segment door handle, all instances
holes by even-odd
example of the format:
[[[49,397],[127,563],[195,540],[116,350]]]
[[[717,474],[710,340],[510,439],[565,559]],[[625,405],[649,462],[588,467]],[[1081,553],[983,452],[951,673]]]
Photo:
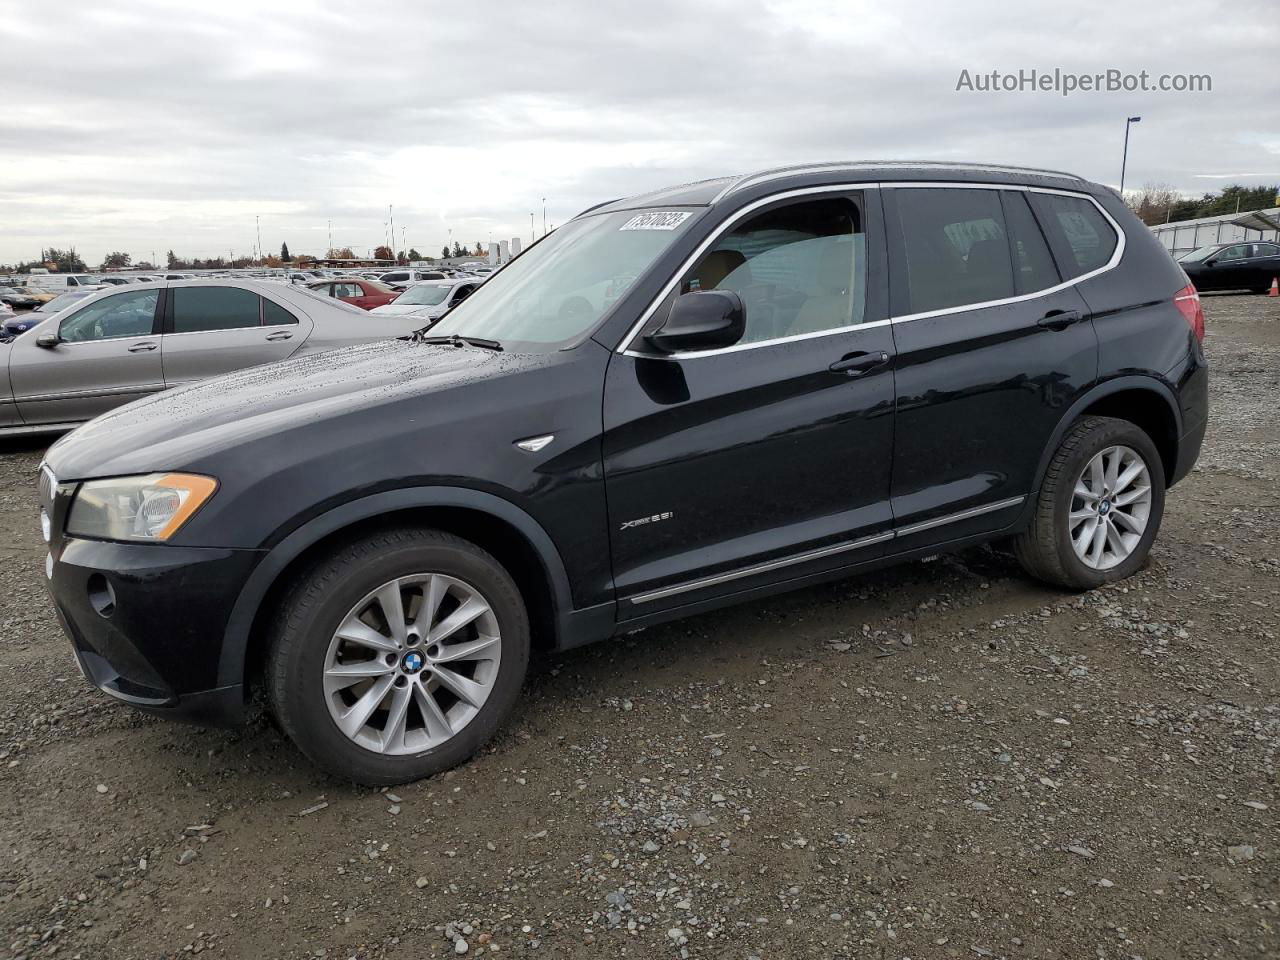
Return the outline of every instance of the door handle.
[[[158,348],[154,342],[143,342],[141,343],[137,343],[127,348],[129,352],[134,353],[152,351]]]
[[[287,331],[280,331],[269,334],[265,339],[272,342],[286,340],[291,338],[293,334]]]
[[[859,351],[846,355],[829,366],[829,370],[833,372],[842,372],[851,377],[858,377],[888,364],[892,358],[890,354],[884,351]]]
[[[1063,330],[1070,326],[1083,320],[1084,316],[1079,311],[1073,310],[1054,310],[1049,312],[1037,322],[1038,326],[1057,331]]]

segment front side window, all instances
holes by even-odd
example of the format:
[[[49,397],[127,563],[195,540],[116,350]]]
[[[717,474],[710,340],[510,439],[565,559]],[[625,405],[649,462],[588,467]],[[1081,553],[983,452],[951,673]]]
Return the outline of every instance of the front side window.
[[[920,313],[1008,298],[1015,294],[1014,276],[999,192],[985,189],[907,188],[894,190],[904,242],[908,306],[907,313]]]
[[[1246,244],[1239,244],[1224,249],[1217,259],[1225,260],[1246,259],[1249,254],[1249,246]]]
[[[586,335],[654,262],[697,219],[694,211],[650,208],[589,215],[570,221],[527,249],[430,329],[433,335],[461,335],[519,344],[526,349],[553,349]]]
[[[863,322],[866,298],[865,232],[860,209],[850,198],[827,198],[782,206],[748,219],[722,236],[682,281],[680,293],[717,289],[736,292],[744,303],[747,327],[741,343],[754,343],[848,327]]]
[[[260,299],[256,293],[232,287],[180,287],[171,289],[172,333],[206,332],[259,326],[261,322]]]
[[[90,303],[64,319],[59,326],[59,336],[64,341],[72,343],[126,337],[148,336],[152,333],[156,307],[159,295],[159,290],[145,290],[114,295]]]
[[[1074,262],[1064,265],[1069,279],[1103,268],[1109,263],[1118,243],[1117,233],[1094,203],[1084,198],[1057,194],[1038,193],[1036,197],[1038,205],[1045,213],[1045,230],[1057,235],[1058,240],[1069,250]]]

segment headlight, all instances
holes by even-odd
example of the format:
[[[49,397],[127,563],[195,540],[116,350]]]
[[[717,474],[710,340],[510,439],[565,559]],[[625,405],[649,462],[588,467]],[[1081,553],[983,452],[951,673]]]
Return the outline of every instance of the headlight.
[[[217,480],[196,474],[156,474],[89,481],[81,484],[75,496],[66,525],[69,535],[114,540],[164,541],[178,531],[185,523],[217,490]]]

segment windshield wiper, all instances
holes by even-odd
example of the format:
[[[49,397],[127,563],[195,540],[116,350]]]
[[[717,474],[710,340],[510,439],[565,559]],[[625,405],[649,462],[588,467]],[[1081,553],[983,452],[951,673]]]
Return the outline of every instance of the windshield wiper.
[[[413,338],[415,342],[431,344],[445,344],[455,346],[469,345],[497,351],[503,351],[502,345],[496,340],[474,337],[464,336],[456,334],[432,336],[426,336],[416,332]]]

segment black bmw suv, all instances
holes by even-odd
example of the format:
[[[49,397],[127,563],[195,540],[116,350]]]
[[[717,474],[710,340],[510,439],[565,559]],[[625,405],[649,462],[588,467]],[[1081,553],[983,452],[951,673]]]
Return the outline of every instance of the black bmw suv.
[[[408,781],[458,764],[492,736],[518,697],[531,650],[570,648],[654,623],[982,541],[1006,539],[1032,576],[1074,590],[1127,577],[1143,564],[1160,525],[1166,493],[1195,463],[1206,427],[1207,379],[1200,300],[1179,266],[1111,190],[1064,173],[983,165],[843,163],[797,167],[685,185],[589,209],[525,252],[429,329],[408,337],[251,369],[135,402],[79,428],[50,448],[39,478],[49,580],[58,615],[88,680],[112,696],[145,710],[207,723],[237,723],[256,689],[303,752],[329,771],[370,785]]]

